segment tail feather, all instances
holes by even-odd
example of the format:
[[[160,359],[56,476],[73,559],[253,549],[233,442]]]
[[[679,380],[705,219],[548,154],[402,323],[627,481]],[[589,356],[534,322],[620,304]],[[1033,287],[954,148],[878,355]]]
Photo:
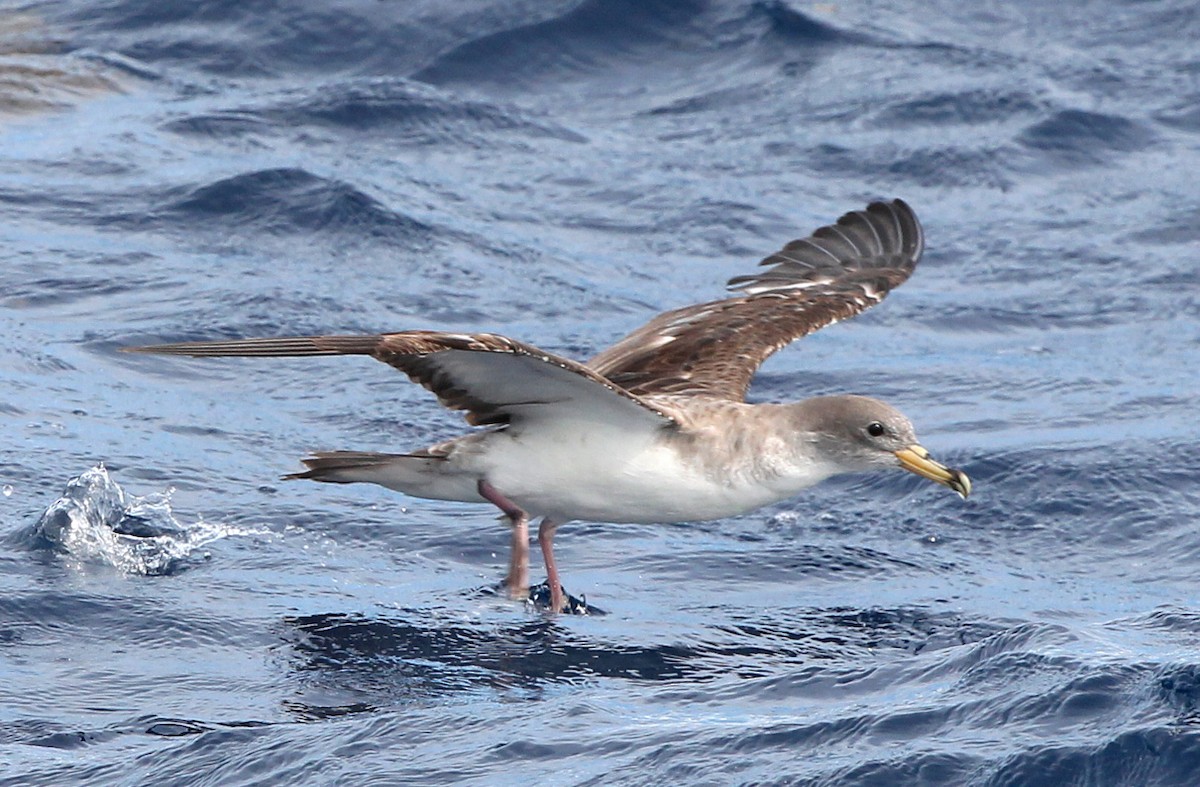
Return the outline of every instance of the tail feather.
[[[307,469],[301,472],[284,475],[283,480],[305,479],[335,483],[353,483],[360,479],[353,477],[357,471],[377,468],[392,461],[407,458],[407,455],[370,452],[346,451],[314,452],[312,456],[301,460]]]
[[[283,476],[284,480],[305,479],[331,483],[374,483],[416,497],[472,502],[483,502],[477,490],[477,480],[473,475],[456,470],[445,457],[426,454],[398,454],[352,451],[335,451],[331,452],[317,452],[302,460],[307,470]]]
[[[408,453],[379,453],[372,451],[314,451],[313,455],[300,459],[307,469],[299,473],[290,473],[282,477],[285,482],[301,479],[334,483],[351,483],[374,480],[364,476],[393,463],[400,464],[406,459],[412,458],[416,459],[425,457],[414,457]]]

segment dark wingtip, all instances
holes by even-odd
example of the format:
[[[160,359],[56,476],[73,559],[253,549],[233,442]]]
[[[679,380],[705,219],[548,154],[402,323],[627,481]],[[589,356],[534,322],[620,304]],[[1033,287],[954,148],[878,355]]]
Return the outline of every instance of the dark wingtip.
[[[166,344],[131,346],[118,348],[119,352],[133,354],[185,355],[196,355],[195,347],[185,343],[178,344]]]
[[[883,200],[870,203],[867,208],[867,212],[885,212],[896,222],[901,233],[901,240],[905,240],[903,252],[912,260],[914,266],[923,254],[925,242],[923,227],[914,210],[907,202],[900,198],[895,198],[889,201]]]
[[[122,348],[123,352],[198,357],[293,357],[347,355],[371,355],[382,337],[378,334],[362,334],[358,335],[330,335],[240,339],[159,344]]]

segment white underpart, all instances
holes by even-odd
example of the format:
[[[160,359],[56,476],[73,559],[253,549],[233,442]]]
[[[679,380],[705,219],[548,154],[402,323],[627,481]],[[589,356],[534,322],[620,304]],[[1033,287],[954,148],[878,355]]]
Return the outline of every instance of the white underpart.
[[[631,523],[655,523],[711,520],[743,513],[786,498],[847,468],[792,443],[782,412],[769,413],[769,406],[726,403],[714,411],[698,413],[696,422],[683,429],[666,428],[645,418],[623,417],[599,420],[582,408],[568,415],[559,408],[556,418],[532,420],[495,432],[470,436],[457,441],[445,461],[399,457],[390,464],[361,472],[356,479],[373,482],[416,496],[479,502],[476,484],[482,477],[531,515],[544,515],[560,521],[576,519]]]
[[[648,523],[709,520],[739,514],[788,497],[834,473],[838,469],[811,462],[802,467],[777,467],[770,473],[755,472],[758,457],[740,457],[717,473],[686,452],[687,446],[644,428],[632,433],[607,427],[580,430],[579,424],[560,422],[519,434],[497,433],[477,457],[463,458],[466,465],[485,474],[491,483],[528,511],[561,520],[581,519],[593,521]]]

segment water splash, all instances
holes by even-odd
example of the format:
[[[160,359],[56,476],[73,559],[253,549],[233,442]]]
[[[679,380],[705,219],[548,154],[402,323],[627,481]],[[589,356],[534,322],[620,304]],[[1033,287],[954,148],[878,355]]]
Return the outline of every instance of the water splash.
[[[34,527],[34,536],[82,562],[108,564],[127,574],[160,575],[169,573],[197,549],[220,538],[252,532],[201,521],[186,526],[174,518],[169,502],[169,493],[139,497],[127,494],[110,476],[102,463],[68,482],[62,496],[48,507]]]

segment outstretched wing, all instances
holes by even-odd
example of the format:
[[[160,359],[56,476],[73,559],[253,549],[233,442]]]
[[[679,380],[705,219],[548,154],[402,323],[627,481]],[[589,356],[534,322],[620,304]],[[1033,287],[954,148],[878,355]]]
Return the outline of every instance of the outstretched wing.
[[[478,425],[530,421],[546,417],[627,424],[636,423],[669,426],[674,422],[669,414],[616,385],[581,364],[515,340],[493,334],[459,334],[430,331],[411,331],[374,335],[294,337],[168,344],[128,348],[129,352],[208,357],[284,357],[342,355],[366,355],[389,364],[437,395],[446,408],[466,411],[468,422]]]
[[[711,396],[738,401],[743,400],[755,372],[767,357],[789,343],[834,322],[852,317],[881,301],[890,290],[907,280],[923,251],[923,232],[913,210],[899,198],[889,202],[872,202],[864,210],[847,213],[834,224],[819,228],[809,237],[793,241],[761,263],[767,270],[729,280],[728,287],[741,293],[733,297],[667,311],[590,360],[588,368],[635,395],[674,394]]]

